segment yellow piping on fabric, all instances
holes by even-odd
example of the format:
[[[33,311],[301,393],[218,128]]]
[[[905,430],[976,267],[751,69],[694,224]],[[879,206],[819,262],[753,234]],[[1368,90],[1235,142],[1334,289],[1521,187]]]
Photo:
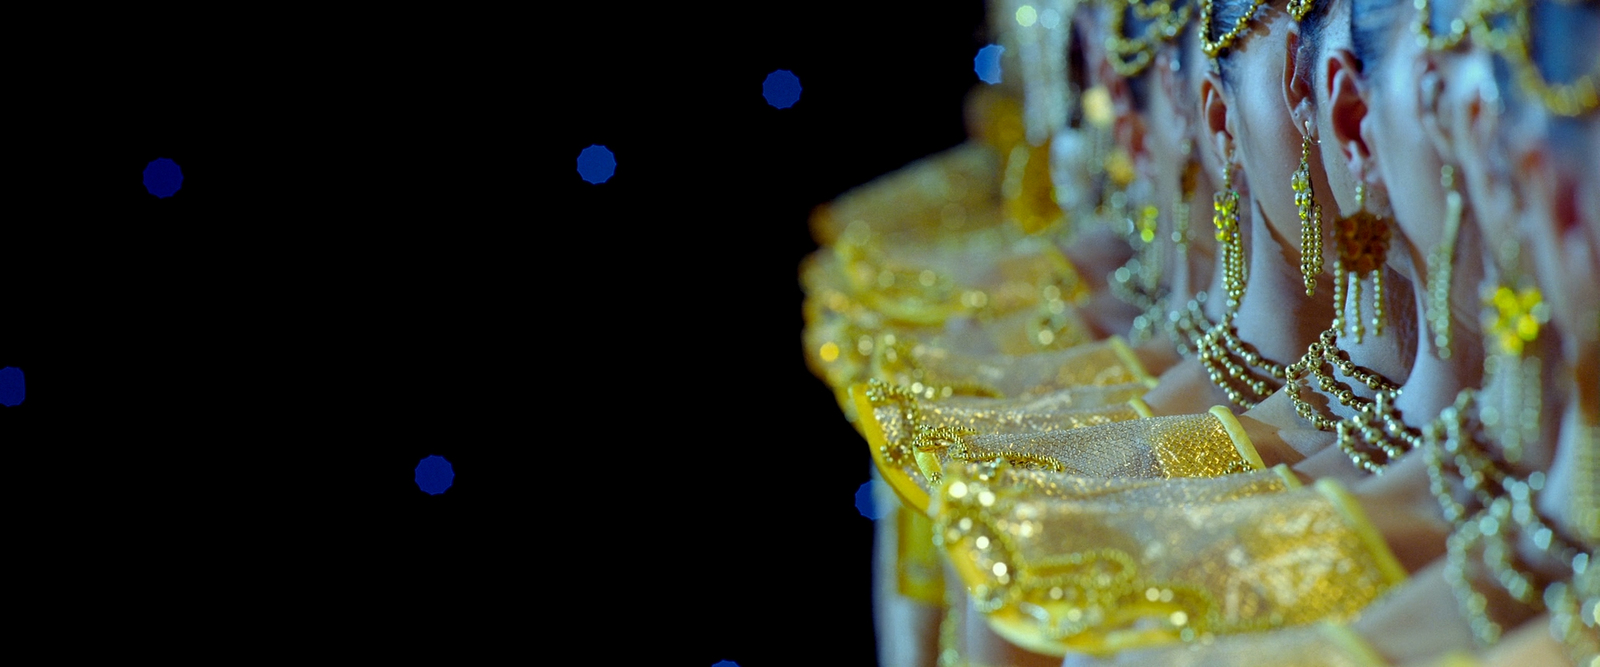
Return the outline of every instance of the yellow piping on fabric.
[[[883,451],[887,446],[887,440],[877,419],[870,400],[867,396],[867,384],[855,384],[849,388],[857,412],[860,429],[866,437],[871,455],[874,463],[885,480],[907,506],[926,514],[929,507],[928,493],[921,488],[901,470],[884,459]]]
[[[932,539],[933,529],[932,520],[925,515],[910,511],[896,500],[892,518],[881,516],[880,521],[893,520],[896,533],[896,581],[899,595],[935,607],[943,606],[946,589],[943,574],[941,552]]]
[[[1366,545],[1380,571],[1391,585],[1398,585],[1407,579],[1408,575],[1379,532],[1371,523],[1355,497],[1337,481],[1329,478],[1323,478],[1316,481],[1315,488],[1330,501]]]
[[[1364,667],[1387,667],[1389,663],[1363,638],[1347,625],[1325,622],[1318,623],[1317,629],[1329,642],[1338,646],[1344,656],[1355,660]]]
[[[1109,657],[1121,651],[1173,645],[1182,641],[1177,630],[1165,628],[1126,628],[1104,633],[1084,633],[1059,640],[1048,639],[1039,629],[1040,619],[1033,618],[1011,605],[985,617],[990,629],[1009,642],[1027,650],[1047,656],[1063,658],[1069,653],[1081,653],[1096,657]],[[1157,603],[1153,604],[1142,603],[1123,610],[1123,615],[1133,619],[1167,615],[1182,608],[1175,605]]]
[[[1110,345],[1124,365],[1128,368],[1138,381],[1153,389],[1160,383],[1157,379],[1151,376],[1125,341],[1120,336],[1112,335],[1105,340]]]
[[[1481,667],[1487,664],[1470,654],[1458,651],[1454,651],[1438,658],[1437,662],[1433,663],[1433,667]]]
[[[1053,243],[1046,247],[1046,255],[1059,273],[1066,276],[1072,290],[1071,294],[1063,295],[1063,300],[1076,305],[1081,305],[1089,298],[1090,292],[1082,275],[1073,262]]]
[[[1046,639],[1038,629],[1038,620],[1028,617],[1011,607],[1007,607],[987,616],[985,620],[992,631],[1007,641],[1028,651],[1057,658],[1064,658],[1069,650],[1063,644]]]
[[[1257,470],[1266,468],[1264,462],[1240,423],[1230,410],[1223,406],[1214,406],[1208,411],[1220,422],[1235,445],[1239,454]]]
[[[1139,416],[1139,418],[1150,418],[1154,416],[1151,408],[1140,398],[1136,397],[1129,400],[1127,403]]]
[[[1287,491],[1302,488],[1303,485],[1298,478],[1287,465],[1279,463],[1270,469],[1283,480]]]

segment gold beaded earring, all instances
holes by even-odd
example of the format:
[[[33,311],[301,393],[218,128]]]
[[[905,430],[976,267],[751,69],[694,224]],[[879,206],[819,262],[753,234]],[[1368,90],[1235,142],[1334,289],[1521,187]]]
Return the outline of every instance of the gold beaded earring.
[[[1316,204],[1310,178],[1309,152],[1313,143],[1311,121],[1306,121],[1306,133],[1302,141],[1302,153],[1299,166],[1290,179],[1301,228],[1301,266],[1306,296],[1313,296],[1317,278],[1323,269],[1321,225],[1322,221],[1320,204]]]
[[[1246,279],[1244,271],[1242,242],[1238,207],[1240,194],[1232,187],[1231,156],[1223,165],[1221,186],[1214,195],[1214,214],[1213,221],[1216,228],[1216,236],[1224,265],[1224,284],[1227,295],[1227,305],[1230,310],[1237,310],[1244,294],[1246,286]]]
[[[1517,289],[1503,283],[1486,295],[1484,331],[1493,344],[1485,362],[1485,388],[1494,387],[1501,395],[1483,409],[1494,416],[1484,418],[1486,431],[1501,445],[1503,459],[1512,464],[1520,462],[1525,444],[1538,438],[1542,407],[1541,361],[1537,356],[1524,354],[1525,347],[1537,340],[1542,328],[1549,320],[1549,309],[1537,287],[1529,286]]]
[[[1198,185],[1199,171],[1201,167],[1198,160],[1193,156],[1193,142],[1186,138],[1181,145],[1180,151],[1183,157],[1183,166],[1179,179],[1180,191],[1172,207],[1173,230],[1171,239],[1175,247],[1178,259],[1176,265],[1185,271],[1188,264],[1188,253],[1191,236],[1189,216],[1190,204]]]
[[[1353,313],[1349,319],[1351,335],[1356,343],[1361,343],[1364,329],[1361,319],[1361,281],[1363,276],[1370,276],[1373,282],[1374,315],[1371,322],[1374,335],[1381,335],[1384,321],[1382,283],[1381,278],[1390,239],[1390,230],[1382,218],[1365,210],[1365,184],[1358,181],[1356,185],[1357,213],[1347,218],[1341,218],[1336,221],[1339,256],[1334,268],[1335,331],[1343,331],[1346,319],[1347,299],[1353,304]]]
[[[1450,294],[1453,266],[1452,261],[1464,206],[1461,194],[1454,187],[1454,168],[1445,164],[1441,168],[1440,182],[1446,193],[1447,210],[1443,235],[1438,243],[1429,252],[1427,259],[1427,319],[1434,335],[1435,352],[1439,359],[1451,358],[1450,319]]]

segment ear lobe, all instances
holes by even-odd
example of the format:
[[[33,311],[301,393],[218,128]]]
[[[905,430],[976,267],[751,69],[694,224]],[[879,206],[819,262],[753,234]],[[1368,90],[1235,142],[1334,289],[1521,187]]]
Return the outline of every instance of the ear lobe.
[[[1351,175],[1359,181],[1367,163],[1371,158],[1370,145],[1364,133],[1368,118],[1368,107],[1364,91],[1360,85],[1358,71],[1353,56],[1349,51],[1340,49],[1330,56],[1324,64],[1327,75],[1329,117],[1335,143],[1351,171]]]
[[[1486,63],[1480,60],[1458,62],[1458,67],[1451,72],[1452,79],[1440,118],[1450,122],[1448,135],[1454,139],[1450,145],[1455,147],[1452,156],[1459,165],[1482,159],[1489,159],[1498,117],[1494,109],[1497,103],[1490,99],[1499,95]]]
[[[1157,77],[1156,82],[1171,106],[1176,120],[1180,125],[1177,129],[1176,136],[1187,136],[1189,130],[1188,125],[1193,109],[1184,108],[1184,97],[1180,90],[1177,74],[1172,68],[1175,61],[1169,52],[1163,52],[1151,66],[1155,68],[1152,74]]]
[[[1418,99],[1419,119],[1424,132],[1439,155],[1448,159],[1453,145],[1448,130],[1449,122],[1441,119],[1443,105],[1442,103],[1448,84],[1432,54],[1426,54],[1418,64],[1420,71],[1418,78],[1419,84],[1417,92]]]
[[[1315,104],[1312,73],[1301,69],[1298,54],[1301,44],[1301,36],[1298,24],[1290,22],[1287,30],[1282,79],[1282,92],[1286,106],[1295,121],[1296,126],[1302,128],[1314,120],[1313,104]]]
[[[1143,152],[1143,128],[1141,119],[1134,103],[1131,84],[1126,79],[1119,76],[1108,80],[1106,85],[1111,98],[1114,115],[1113,126],[1113,135],[1116,142],[1134,157]]]
[[[1202,119],[1205,133],[1216,149],[1219,162],[1226,166],[1232,151],[1233,139],[1228,127],[1228,106],[1222,95],[1221,82],[1217,74],[1208,72],[1202,82],[1200,90]]]

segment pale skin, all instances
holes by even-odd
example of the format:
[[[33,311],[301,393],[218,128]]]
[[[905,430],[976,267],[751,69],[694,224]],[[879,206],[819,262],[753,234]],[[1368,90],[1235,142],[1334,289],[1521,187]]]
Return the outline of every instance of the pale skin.
[[[1581,185],[1582,177],[1552,169],[1549,144],[1539,135],[1537,122],[1519,122],[1515,129],[1496,125],[1486,100],[1505,91],[1485,92],[1493,80],[1469,56],[1409,53],[1398,45],[1387,67],[1369,70],[1364,83],[1351,66],[1350,55],[1336,46],[1326,59],[1331,124],[1355,177],[1364,163],[1380,173],[1400,172],[1401,157],[1438,159],[1439,150],[1418,150],[1385,134],[1384,124],[1407,115],[1427,130],[1421,138],[1463,163],[1476,162],[1468,170],[1475,207],[1501,214],[1479,220],[1483,233],[1518,234],[1528,247],[1544,249],[1521,254],[1524,261],[1536,256],[1546,258],[1528,269],[1538,273],[1541,290],[1555,295],[1575,317],[1555,316],[1552,328],[1528,353],[1544,357],[1552,371],[1545,374],[1546,395],[1554,397],[1540,423],[1560,425],[1530,451],[1529,468],[1549,468],[1550,481],[1539,508],[1558,525],[1566,525],[1563,485],[1571,467],[1572,442],[1581,423],[1595,423],[1595,401],[1581,389],[1582,360],[1594,358],[1594,336],[1560,334],[1565,321],[1581,326],[1581,318],[1597,311],[1593,290],[1574,289],[1579,285],[1593,285],[1599,262],[1584,230],[1594,222],[1593,207],[1573,206],[1563,195],[1581,202],[1600,193],[1593,178]],[[1434,559],[1391,596],[1367,610],[1353,627],[1386,659],[1395,664],[1424,664],[1448,652],[1470,653],[1476,646],[1451,590],[1442,577],[1442,560]],[[1510,600],[1497,587],[1482,580],[1477,588],[1489,597],[1494,619],[1509,629],[1501,644],[1480,656],[1491,665],[1564,664],[1565,654],[1547,632],[1548,619]],[[1531,566],[1558,577],[1561,571],[1524,542],[1519,552]],[[1411,486],[1399,469],[1362,485],[1370,491],[1376,485]],[[1425,238],[1425,228],[1413,225],[1406,233]],[[1457,90],[1437,90],[1445,81],[1455,82]],[[1494,170],[1497,158],[1516,168]],[[1486,220],[1516,221],[1515,229]],[[1119,661],[1137,663],[1138,655],[1127,655]],[[1429,172],[1412,164],[1408,174]],[[1490,157],[1485,150],[1500,150],[1502,157]],[[1398,465],[1414,466],[1414,456]],[[1555,250],[1556,237],[1567,247]],[[1421,92],[1418,101],[1403,96]],[[1374,145],[1397,150],[1370,150]]]
[[[1316,135],[1338,138],[1341,151],[1337,158],[1328,150],[1319,156],[1319,163],[1330,163],[1341,158],[1348,163],[1343,172],[1331,164],[1325,167],[1328,173],[1349,173],[1349,177],[1327,176],[1318,185],[1319,196],[1331,191],[1335,205],[1325,205],[1325,215],[1334,210],[1353,211],[1353,183],[1358,180],[1368,186],[1372,199],[1381,199],[1389,183],[1399,183],[1408,174],[1415,182],[1407,184],[1407,194],[1389,215],[1398,221],[1402,230],[1391,253],[1392,270],[1416,284],[1426,284],[1425,265],[1421,258],[1429,242],[1437,239],[1437,228],[1444,197],[1435,179],[1433,191],[1427,192],[1428,174],[1438,174],[1436,152],[1403,149],[1404,131],[1397,132],[1394,118],[1369,117],[1365,110],[1379,105],[1365,101],[1349,63],[1339,63],[1324,61],[1330,72],[1322,77],[1330,89],[1322,92],[1331,103],[1328,113],[1316,115]],[[1412,457],[1396,466],[1386,475],[1357,483],[1356,490],[1363,500],[1382,512],[1370,511],[1408,569],[1416,572],[1415,586],[1399,599],[1419,599],[1424,607],[1443,615],[1454,615],[1453,599],[1437,595],[1442,589],[1433,565],[1442,548],[1442,537],[1437,522],[1428,520],[1437,510],[1425,490],[1420,463]],[[1401,406],[1403,415],[1433,415],[1452,397],[1456,388],[1473,385],[1472,370],[1481,367],[1481,357],[1460,353],[1482,335],[1473,328],[1473,307],[1454,306],[1456,339],[1462,343],[1452,365],[1439,363],[1431,348],[1431,335],[1413,321],[1422,305],[1420,293],[1404,297],[1412,302],[1410,330],[1390,324],[1412,335],[1405,343],[1386,342],[1370,336],[1367,347],[1341,343],[1357,363],[1393,379],[1408,379]],[[1247,415],[1254,424],[1246,422],[1264,455],[1276,455],[1281,461],[1298,463],[1297,470],[1307,477],[1333,476],[1360,479],[1342,458],[1335,449],[1327,447],[1332,437],[1308,431],[1280,396]],[[1280,296],[1291,294],[1298,285],[1298,272],[1280,270],[1298,268],[1298,261],[1283,261],[1288,252],[1279,252],[1278,267],[1264,266],[1257,270],[1257,258],[1266,254],[1251,250],[1252,278],[1246,305],[1251,304],[1251,297],[1262,292],[1259,279],[1266,274],[1270,285],[1275,277]],[[1251,239],[1268,239],[1282,249],[1297,244],[1298,235],[1285,234],[1271,225],[1271,220],[1294,220],[1291,207],[1288,217],[1273,217],[1273,209],[1282,212],[1281,201],[1277,205],[1252,198],[1252,208],[1261,215],[1251,216],[1249,227]],[[1226,100],[1218,99],[1207,115],[1208,120],[1216,109],[1221,111],[1222,129],[1228,133],[1218,152],[1226,154],[1245,147],[1251,140],[1245,137],[1250,131],[1238,121],[1229,121]],[[1378,646],[1386,654],[1403,660],[1406,651],[1427,651],[1458,643],[1465,635],[1442,630],[1449,627],[1464,632],[1464,626],[1458,622],[1441,624],[1441,630],[1429,636],[1438,646]],[[1386,618],[1384,609],[1375,609],[1369,626],[1388,629],[1388,636],[1412,634],[1392,632],[1396,623],[1417,623],[1419,616],[1400,605]],[[1286,77],[1283,100],[1291,118],[1306,114],[1295,94],[1308,95],[1296,89],[1291,77]],[[1458,272],[1453,282],[1465,282],[1451,290],[1456,299],[1475,293],[1475,279],[1467,272]],[[1272,163],[1275,157],[1261,150],[1241,158],[1247,173],[1252,173],[1249,163]],[[1241,336],[1260,347],[1271,344],[1247,333],[1245,324],[1250,321],[1241,310]],[[1381,108],[1394,113],[1417,112],[1416,105],[1392,104]],[[1432,165],[1402,164],[1401,157],[1433,158]],[[1458,247],[1458,256],[1470,257],[1480,253],[1472,248],[1470,237],[1464,247]],[[1237,100],[1239,107],[1259,106],[1260,99]],[[1372,146],[1392,146],[1385,161]],[[1276,356],[1268,352],[1267,357],[1289,362],[1299,355]],[[1263,173],[1287,173],[1292,167],[1281,169],[1262,169]],[[1421,385],[1409,378],[1445,381]],[[1330,285],[1319,284],[1319,292],[1329,294]],[[1568,311],[1577,313],[1594,312],[1593,307]],[[1395,507],[1411,507],[1411,512],[1394,512]],[[1298,136],[1291,144],[1298,159]],[[1570,250],[1575,244],[1565,244],[1579,261],[1583,255]],[[1324,456],[1305,457],[1306,453],[1320,451]],[[1286,46],[1278,51],[1285,55],[1293,50]],[[1337,76],[1343,71],[1347,78],[1341,83]],[[1517,172],[1538,175],[1537,169]],[[1415,344],[1407,355],[1404,344]],[[1582,261],[1568,262],[1581,268]],[[1586,354],[1581,348],[1571,354]],[[1504,188],[1487,188],[1502,193]],[[1434,207],[1431,213],[1420,207]],[[1421,424],[1408,418],[1414,427]],[[1297,323],[1307,319],[1295,316]]]

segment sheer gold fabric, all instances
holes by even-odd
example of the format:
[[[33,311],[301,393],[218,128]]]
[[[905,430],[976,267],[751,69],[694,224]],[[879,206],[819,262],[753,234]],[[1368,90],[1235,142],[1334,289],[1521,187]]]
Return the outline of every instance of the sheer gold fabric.
[[[1139,665],[1160,665],[1166,667],[1213,667],[1218,666],[1241,667],[1385,667],[1389,664],[1369,645],[1347,626],[1324,622],[1311,625],[1285,628],[1263,633],[1250,633],[1216,638],[1212,641],[1128,653],[1118,657],[1116,664]]]
[[[946,458],[966,461],[1002,459],[1014,463],[1026,463],[1048,470],[1098,479],[1127,477],[1151,479],[1217,476],[1254,470],[1262,464],[1248,444],[1237,440],[1227,421],[1232,416],[1204,413],[1111,421],[1086,428],[1020,433],[995,432],[939,438],[932,444],[922,444],[921,452],[943,445],[938,451]]]
[[[865,435],[879,473],[912,509],[926,511],[928,495],[943,465],[958,457],[992,458],[988,439],[1004,433],[1039,439],[1044,433],[1137,420],[1142,413],[1130,400],[1146,390],[1143,384],[1090,387],[1019,399],[987,399],[958,396],[933,401],[915,395],[907,388],[875,382],[852,387],[861,430]],[[1087,456],[1128,456],[1117,448],[1109,447],[1079,455],[1069,452],[1054,452],[1073,461],[1075,468],[1096,465]],[[983,433],[971,448],[951,448],[949,436],[959,433]],[[1148,451],[1149,447],[1137,446],[1145,440],[1129,438],[1136,445],[1128,451]],[[1014,458],[1025,454],[1016,450]]]
[[[1002,159],[996,149],[976,141],[969,142],[917,160],[845,193],[814,210],[810,220],[812,238],[820,245],[830,245],[839,239],[850,224],[858,220],[870,221],[880,230],[906,242],[931,241],[945,234],[1000,225]]]
[[[1347,620],[1404,577],[1403,570],[1354,502],[1337,483],[1325,480],[1312,487],[1294,488],[1289,476],[1263,471],[1215,477],[1165,480],[1098,478],[1038,471],[1008,472],[1008,465],[949,465],[930,510],[935,518],[935,534],[995,631],[1021,647],[1055,656],[1074,651],[1107,656],[1118,651],[1319,622]]]
[[[917,385],[936,390],[936,396],[963,395],[998,397],[1029,397],[1071,388],[1142,383],[1151,388],[1156,384],[1121,338],[1114,337],[1058,350],[1042,351],[1025,355],[976,355],[963,353],[950,344],[897,341],[893,355],[882,354],[873,356],[871,376],[892,384],[910,387]]]
[[[1032,237],[973,244],[958,250],[898,249],[901,259],[886,259],[887,251],[869,253],[844,241],[815,253],[802,264],[801,279],[805,291],[803,340],[808,366],[834,389],[848,418],[855,418],[846,394],[849,385],[874,377],[894,381],[924,382],[953,393],[996,396],[1045,391],[1086,383],[1106,384],[1137,380],[1153,382],[1123,342],[1090,342],[1091,331],[1073,305],[1084,292],[1069,262],[1051,244]],[[967,266],[999,266],[988,272],[968,271]]]

